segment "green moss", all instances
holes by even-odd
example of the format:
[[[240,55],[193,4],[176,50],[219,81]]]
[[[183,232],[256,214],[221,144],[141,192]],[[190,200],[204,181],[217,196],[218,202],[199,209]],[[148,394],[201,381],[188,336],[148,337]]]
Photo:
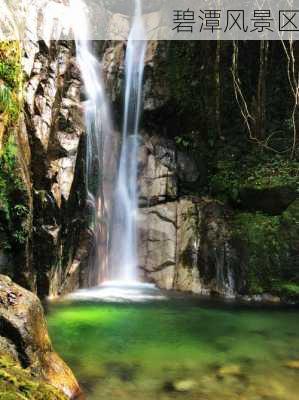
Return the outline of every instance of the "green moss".
[[[4,115],[3,119],[9,127],[18,120],[21,104],[20,96],[22,84],[22,79],[21,56],[20,47],[18,42],[11,41],[7,42],[3,40],[0,44],[0,112]]]
[[[0,357],[0,399],[3,400],[17,399],[44,400],[66,400],[66,397],[59,391],[51,386],[39,381],[28,371],[23,369],[9,358],[4,356]]]
[[[248,291],[251,294],[256,294],[268,292],[289,298],[299,297],[299,276],[298,253],[299,228],[298,224],[299,220],[299,201],[295,201],[282,216],[270,216],[259,213],[240,213],[236,214],[233,220],[233,237],[237,242],[241,243],[242,254],[240,254],[240,259],[247,268],[246,272]]]
[[[233,151],[225,149],[221,154],[225,154],[226,158],[218,160],[214,174],[211,178],[211,188],[213,193],[222,200],[228,200],[239,201],[240,192],[242,188],[269,189],[277,187],[288,186],[293,188],[299,192],[299,162],[294,160],[288,160],[281,156],[275,156],[267,154],[252,152],[240,158],[236,158]]]
[[[299,300],[299,284],[290,283],[287,283],[279,285],[279,290],[281,295],[286,298],[288,299],[295,300]]]
[[[17,147],[13,135],[11,134],[4,145],[1,153],[0,154],[0,215],[1,225],[0,232],[2,232],[2,237],[6,237],[6,242],[1,244],[8,250],[16,244],[22,244],[26,241],[28,228],[26,223],[29,210],[26,205],[26,200],[25,190],[18,166],[17,151]]]
[[[296,228],[296,230],[295,234],[299,233],[299,225],[298,227],[299,219],[299,200],[295,200],[282,215],[282,220],[283,224],[287,227],[291,227],[292,226]],[[296,234],[297,238],[299,237]]]
[[[243,257],[247,258],[247,263],[248,267],[247,276],[248,290],[250,294],[258,294],[266,291],[271,292],[280,280],[281,264],[281,257],[285,250],[284,245],[280,240],[280,222],[279,217],[272,217],[264,215],[260,213],[253,214],[249,213],[240,213],[235,216],[233,223],[234,231],[234,238],[243,242],[245,250]]]

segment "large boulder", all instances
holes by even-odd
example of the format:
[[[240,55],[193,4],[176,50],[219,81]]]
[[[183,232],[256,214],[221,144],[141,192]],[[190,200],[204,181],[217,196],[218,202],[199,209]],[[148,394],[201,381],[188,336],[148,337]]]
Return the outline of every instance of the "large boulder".
[[[73,374],[69,368],[58,355],[54,351],[48,333],[42,306],[37,296],[12,282],[10,278],[0,275],[0,355],[8,356],[21,367],[29,370],[41,380],[53,386],[65,394],[68,398],[73,399],[78,398],[81,394],[81,390]]]

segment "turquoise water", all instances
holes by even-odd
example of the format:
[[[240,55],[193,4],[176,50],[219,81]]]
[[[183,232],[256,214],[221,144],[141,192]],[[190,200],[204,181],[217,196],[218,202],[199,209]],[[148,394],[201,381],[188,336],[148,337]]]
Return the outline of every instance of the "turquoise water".
[[[55,348],[63,357],[73,370],[90,400],[115,400],[127,399],[143,400],[156,399],[237,400],[299,400],[299,310],[293,310],[250,308],[236,305],[213,304],[191,299],[175,299],[144,304],[87,302],[74,302],[51,305],[48,320],[50,332]]]

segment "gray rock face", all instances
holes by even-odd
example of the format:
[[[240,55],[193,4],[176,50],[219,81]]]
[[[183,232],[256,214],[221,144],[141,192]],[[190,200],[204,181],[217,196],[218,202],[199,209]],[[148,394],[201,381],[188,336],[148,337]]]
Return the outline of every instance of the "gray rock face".
[[[179,200],[141,209],[140,226],[139,230],[140,234],[139,256],[140,266],[146,278],[154,282],[161,288],[192,292],[205,295],[213,293],[228,297],[236,296],[235,279],[235,259],[234,252],[230,244],[230,234],[223,207],[216,202],[208,199],[192,198],[181,198]]]
[[[195,293],[205,293],[205,289],[201,282],[200,269],[200,262],[199,258],[200,252],[200,216],[201,218],[199,206],[190,199],[182,199],[178,204],[176,241],[177,239],[177,260],[176,273],[174,283],[174,288],[178,290],[194,292]]]
[[[28,41],[25,45],[24,66],[28,79],[25,87],[24,94],[25,123],[23,129],[23,135],[29,138],[31,158],[29,162],[31,173],[33,196],[33,265],[37,275],[37,286],[39,295],[57,295],[60,291],[62,286],[72,289],[79,286],[79,278],[70,285],[67,282],[74,258],[74,249],[78,248],[79,235],[83,222],[80,214],[84,196],[84,178],[82,174],[84,158],[83,153],[80,149],[84,132],[83,113],[80,97],[81,85],[80,73],[75,59],[73,42],[52,42],[48,45],[42,42],[35,44]]]
[[[141,211],[140,228],[140,241],[139,248],[140,252],[139,257],[140,266],[145,273],[145,276],[160,284],[161,288],[169,289],[173,288],[173,284],[176,262],[176,229],[177,207],[176,202],[172,202],[147,208]]]
[[[163,143],[157,141],[157,138],[151,138],[141,147],[140,152],[139,168],[140,202],[141,205],[153,205],[176,199],[178,192],[178,184],[175,172],[176,165],[175,152],[174,148],[171,148],[171,144]]]

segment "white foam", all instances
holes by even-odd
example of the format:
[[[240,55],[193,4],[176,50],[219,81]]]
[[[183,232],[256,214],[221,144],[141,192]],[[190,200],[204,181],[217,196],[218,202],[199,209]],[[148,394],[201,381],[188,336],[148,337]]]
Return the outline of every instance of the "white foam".
[[[93,288],[79,290],[64,297],[62,300],[82,301],[115,302],[119,303],[134,302],[143,303],[151,301],[159,301],[168,299],[158,288],[151,284],[132,281],[125,282],[117,281],[111,281],[109,282],[105,282],[101,285]]]

